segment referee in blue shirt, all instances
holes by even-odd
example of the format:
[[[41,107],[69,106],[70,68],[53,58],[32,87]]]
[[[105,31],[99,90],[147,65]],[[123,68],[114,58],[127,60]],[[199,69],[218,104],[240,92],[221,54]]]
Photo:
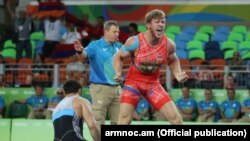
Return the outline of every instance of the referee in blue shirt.
[[[88,59],[90,63],[90,76],[89,80],[91,84],[90,85],[90,92],[92,99],[92,108],[99,130],[100,130],[101,125],[105,124],[106,114],[109,113],[111,124],[117,124],[119,111],[120,101],[120,87],[118,83],[113,80],[115,73],[113,69],[113,57],[115,53],[119,50],[122,45],[118,40],[119,34],[119,26],[117,22],[112,20],[110,20],[104,23],[104,35],[101,39],[91,42],[88,46],[83,49],[82,44],[78,41],[75,42],[74,45],[78,59],[82,61]]]

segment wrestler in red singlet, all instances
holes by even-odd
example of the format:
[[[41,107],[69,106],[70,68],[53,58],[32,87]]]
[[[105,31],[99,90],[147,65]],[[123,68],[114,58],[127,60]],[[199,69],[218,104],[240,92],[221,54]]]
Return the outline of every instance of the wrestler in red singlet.
[[[114,55],[113,64],[115,72],[114,80],[120,83],[122,79],[121,75],[123,64],[123,59],[131,57],[132,63],[130,67],[129,71],[125,79],[125,85],[123,91],[120,108],[118,124],[130,124],[133,118],[133,114],[138,102],[140,95],[143,95],[152,106],[164,116],[166,120],[173,124],[182,124],[183,122],[182,118],[175,104],[171,99],[169,95],[166,93],[159,80],[160,70],[162,64],[167,64],[178,82],[185,82],[188,78],[188,77],[185,71],[182,71],[179,60],[176,54],[176,48],[175,44],[172,40],[167,38],[164,33],[165,31],[166,16],[163,10],[155,9],[146,14],[145,19],[145,24],[148,30],[135,36],[129,38],[119,52]]]
[[[139,41],[138,47],[136,47],[137,50],[131,58],[132,60],[132,64],[126,77],[126,80],[125,85],[123,91],[122,98],[121,102],[124,102],[132,104],[136,107],[137,104],[139,99],[139,95],[142,94],[148,101],[152,106],[158,110],[160,109],[163,104],[171,100],[170,99],[170,98],[161,85],[159,81],[160,69],[161,65],[165,63],[167,58],[168,53],[167,48],[167,37],[165,36],[162,37],[160,43],[157,45],[152,47],[150,44],[148,44],[143,35],[143,33],[141,33],[136,36],[133,38],[138,38],[137,41]]]

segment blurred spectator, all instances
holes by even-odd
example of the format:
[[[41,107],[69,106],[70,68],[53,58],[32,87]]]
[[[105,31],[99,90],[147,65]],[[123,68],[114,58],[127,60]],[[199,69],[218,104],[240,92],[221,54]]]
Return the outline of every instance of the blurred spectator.
[[[135,23],[130,23],[128,26],[129,34],[128,32],[129,36],[128,34],[129,37],[137,35],[139,33],[138,29],[138,25]]]
[[[17,48],[17,52],[16,59],[19,60],[23,55],[23,50],[25,50],[26,56],[26,57],[31,58],[32,54],[31,52],[32,52],[30,39],[30,35],[33,31],[34,29],[34,25],[32,19],[25,10],[22,10],[18,11],[19,16],[15,21],[15,32],[17,35],[17,41],[15,41],[17,45],[16,50]]]
[[[74,79],[79,81],[79,80],[83,75],[85,72],[85,68],[84,64],[83,64],[79,62],[71,62],[73,63],[69,63],[66,67],[68,80],[69,79]]]
[[[83,75],[81,77],[80,75],[79,82],[83,88],[86,87],[88,87],[89,84],[88,83],[87,76]]]
[[[89,22],[89,15],[85,14],[82,16],[82,27],[80,27],[80,31],[79,32],[81,33],[82,37],[82,43],[83,47],[85,47],[90,43],[91,39],[91,32],[93,31],[93,27],[92,26]]]
[[[47,110],[45,111],[46,119],[51,119],[52,115],[54,109],[57,105],[64,97],[63,88],[58,88],[56,91],[56,96],[54,96],[51,98],[49,103],[48,106]]]
[[[45,64],[43,64],[42,56],[40,54],[36,54],[33,64],[34,64],[32,67],[32,74],[33,72],[34,76],[37,76],[41,74],[45,73],[46,68],[47,68]]]
[[[135,110],[133,117],[133,119],[140,121],[144,120],[148,120],[149,118],[149,110],[150,106],[148,102],[146,100],[142,95],[140,95],[140,99]]]
[[[205,89],[204,94],[205,100],[200,101],[198,104],[198,111],[199,115],[197,121],[200,122],[214,122],[217,114],[218,112],[218,104],[217,102],[213,100],[213,96],[212,91],[211,89]]]
[[[45,118],[45,116],[44,112],[48,105],[48,101],[49,101],[47,97],[43,94],[43,87],[39,85],[35,86],[35,95],[32,96],[25,100],[27,101],[24,101],[32,107],[31,113],[30,111],[28,118],[31,119],[38,119]]]
[[[72,44],[76,41],[74,40],[81,40],[81,36],[80,33],[75,30],[75,28],[73,24],[69,22],[70,23],[67,23],[68,32],[67,32],[63,34],[61,43],[66,44]]]
[[[103,31],[105,30],[103,29],[104,23],[105,21],[103,16],[100,16],[97,18],[97,22],[95,26],[93,27],[92,36],[94,40],[97,39],[101,38],[104,34]]]
[[[0,88],[4,88],[8,87],[8,85],[5,81],[4,76],[3,74],[0,74]]]
[[[5,103],[5,102],[2,96],[0,96],[0,117],[1,119],[4,115]]]
[[[5,26],[6,24],[8,28],[14,27],[13,22],[14,17],[15,19],[16,9],[17,5],[18,7],[19,0],[4,0],[5,10],[5,17],[4,15],[5,19]],[[13,29],[12,30],[13,32]]]
[[[222,119],[221,118],[220,122],[234,122],[239,118],[241,107],[239,102],[235,100],[235,89],[227,89],[227,92],[228,100],[224,100],[221,104],[221,108],[220,106],[221,111],[221,115]]]
[[[196,112],[197,108],[196,108],[197,106],[196,101],[192,98],[190,96],[190,91],[188,87],[183,87],[182,89],[182,93],[183,97],[177,100],[176,104],[178,109],[179,110],[181,115],[182,115],[183,121],[194,121],[196,117]]]
[[[240,53],[237,51],[236,50],[233,54],[233,58],[231,62],[227,65],[229,65],[230,72],[231,71],[234,78],[235,78],[238,85],[239,86],[243,86],[246,80],[245,79],[245,73],[240,71],[246,71],[246,66],[245,68],[243,60],[240,57]]]
[[[21,84],[20,83],[20,87],[33,87],[34,83],[33,85],[33,77],[30,73],[29,75],[26,75],[25,82]]]
[[[129,37],[127,33],[128,32],[126,32],[122,30],[120,30],[119,35],[119,42],[122,42],[120,43],[125,44],[126,41]]]
[[[243,101],[243,102],[242,106],[241,111],[243,114],[242,118],[237,121],[239,122],[250,123],[250,90],[249,88],[248,93],[249,97]]]
[[[235,82],[234,77],[230,74],[228,74],[224,82],[224,89],[233,89],[237,88],[237,84]]]
[[[228,65],[230,66],[230,70],[242,70],[242,66],[243,64],[244,66],[243,61],[240,57],[240,53],[237,51],[236,50],[233,54],[233,56],[232,60]]]
[[[8,12],[8,16],[5,16],[11,19],[12,17],[12,20],[15,16],[16,10],[17,5],[18,7],[19,0],[6,0],[4,1],[5,3],[7,13],[6,11],[7,14]]]
[[[200,68],[199,66],[197,72],[195,76],[195,79],[199,81],[209,81],[213,80],[213,76],[210,69],[209,64],[207,61],[203,61],[201,64]]]
[[[55,48],[58,43],[60,42],[61,38],[61,30],[62,24],[61,20],[53,17],[49,17],[44,20],[45,38],[45,42],[43,47],[42,52],[43,59],[50,57],[51,54]]]

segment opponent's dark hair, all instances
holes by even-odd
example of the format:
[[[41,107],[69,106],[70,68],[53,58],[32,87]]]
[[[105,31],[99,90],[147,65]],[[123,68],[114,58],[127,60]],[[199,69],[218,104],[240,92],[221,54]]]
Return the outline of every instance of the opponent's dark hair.
[[[63,87],[65,94],[65,95],[73,93],[76,93],[80,90],[78,89],[82,89],[82,87],[78,81],[74,80],[68,80],[64,83]]]

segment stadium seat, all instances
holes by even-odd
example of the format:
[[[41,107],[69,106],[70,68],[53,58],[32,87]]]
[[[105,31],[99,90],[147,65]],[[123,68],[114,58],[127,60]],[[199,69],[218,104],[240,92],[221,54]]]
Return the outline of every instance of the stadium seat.
[[[250,41],[250,32],[248,32],[247,34],[246,32],[245,41]]]
[[[224,55],[224,59],[227,61],[232,59],[233,55],[234,52],[238,50],[227,50]]]
[[[190,60],[199,59],[200,59],[204,60],[205,58],[205,54],[203,50],[191,50],[190,52],[189,50],[189,55],[188,55]]]
[[[167,33],[166,31],[165,35],[172,40],[175,41],[175,34],[171,33]]]
[[[177,49],[176,52],[177,55],[179,59],[188,59],[188,52],[187,54],[186,50]]]
[[[212,35],[214,32],[214,27],[211,25],[203,25],[199,27],[198,32],[200,32]]]
[[[38,74],[40,75],[36,75],[34,78],[35,81],[40,82],[49,82],[49,76],[46,74]]]
[[[223,59],[214,59],[210,60],[210,65],[214,67],[213,75],[215,80],[223,80],[224,78],[224,68],[226,64],[225,60]]]
[[[197,32],[194,37],[194,40],[196,40],[204,42],[204,43],[209,41],[209,35],[205,33],[201,32]]]
[[[234,32],[230,32],[228,36],[228,40],[230,41],[234,41],[238,43],[242,42],[244,38],[244,36],[240,33]]]
[[[13,86],[14,81],[14,77],[13,73],[8,73],[4,75],[5,79],[5,82],[11,86]]]
[[[194,59],[196,60],[192,60],[191,63],[190,61],[191,65],[198,66],[202,64],[205,60],[201,59]]]
[[[8,58],[4,58],[5,63],[8,64],[15,64],[16,63],[16,59],[7,57]]]
[[[16,67],[16,59],[14,58],[6,57],[8,58],[4,58],[5,64],[6,62],[5,66],[6,70],[5,68],[5,75],[10,74],[13,76],[11,77],[15,77],[13,75],[15,71]],[[11,80],[10,78],[9,80]],[[11,84],[11,81],[10,82]]]
[[[166,31],[168,33],[172,33],[176,35],[180,34],[181,32],[181,27],[179,26],[173,25],[169,25],[171,26],[167,26]]]
[[[237,50],[238,49],[237,45],[238,46],[236,42],[234,41],[224,41],[222,44],[221,50],[225,52],[225,51],[230,50]]]
[[[211,41],[215,41],[222,42],[226,41],[228,37],[228,35],[222,33],[216,32],[212,35],[211,40]]]
[[[14,48],[15,49],[16,48],[16,44],[13,43],[12,40],[9,39],[5,41],[4,42],[3,48],[5,49],[8,48]]]
[[[203,46],[202,42],[197,40],[195,40],[188,42],[187,47],[187,49],[188,51],[193,50],[203,50]]]
[[[214,59],[210,60],[210,65],[220,67],[224,67],[226,64],[225,60],[223,59]]]
[[[190,61],[187,59],[180,59],[179,62],[180,60],[181,67],[187,74],[189,77],[190,80],[193,76],[192,75],[192,71]]]
[[[177,49],[186,50],[187,48],[187,42],[185,41],[176,41],[176,47]]]
[[[181,67],[183,67],[187,66],[189,69],[190,65],[190,61],[187,59],[180,59],[179,62],[180,60]]]
[[[193,38],[193,35],[185,33],[180,33],[182,34],[177,35],[175,39],[176,42],[181,41],[189,42],[189,41],[193,40],[194,36]]]
[[[33,32],[30,36],[30,38],[31,40],[44,41],[45,37],[44,38],[44,33],[40,31],[36,32]]]
[[[233,26],[231,31],[236,33],[240,33],[244,36],[247,32],[247,27],[244,25],[236,25],[234,26]]]
[[[247,51],[246,53],[245,51],[242,57],[243,60],[249,60],[250,58],[250,51]]]
[[[217,26],[215,29],[216,34],[217,33],[219,33],[223,34],[228,35],[230,31],[230,27],[226,26]]]
[[[11,58],[16,59],[16,49],[12,48],[5,48],[4,50],[3,48],[2,55],[4,58],[9,58],[7,57]]]
[[[244,41],[239,44],[239,49],[238,49],[240,53],[241,54],[242,54],[246,51],[250,51],[250,41]]]
[[[18,60],[18,63],[21,64],[32,64],[33,62],[34,61],[30,58],[25,58],[27,57],[23,58],[22,58]]]
[[[195,34],[197,31],[197,27],[195,26],[185,26],[182,28],[182,32],[185,33],[193,35],[195,35]]]

